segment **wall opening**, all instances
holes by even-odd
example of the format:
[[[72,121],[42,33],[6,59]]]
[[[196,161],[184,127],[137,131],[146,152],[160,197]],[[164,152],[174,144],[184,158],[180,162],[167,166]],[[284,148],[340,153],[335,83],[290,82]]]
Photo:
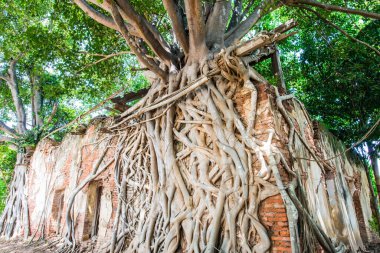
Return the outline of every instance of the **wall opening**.
[[[89,184],[87,194],[87,206],[85,216],[83,235],[83,240],[94,239],[98,236],[99,228],[99,222],[101,207],[101,199],[103,191],[103,187],[101,182],[93,182]]]
[[[90,238],[96,237],[98,235],[99,227],[99,218],[101,202],[101,197],[103,189],[103,187],[102,186],[98,186],[96,189],[95,198],[96,199],[94,207],[94,214],[92,223],[91,227]]]
[[[61,234],[61,226],[62,216],[64,201],[64,196],[62,193],[61,196],[59,200],[59,207],[58,214],[57,225],[57,229],[56,234],[59,235]]]
[[[63,211],[64,203],[64,191],[62,190],[56,190],[54,196],[52,206],[52,218],[51,222],[52,226],[52,232],[56,234],[56,235],[60,235],[62,231],[61,232],[62,224]]]

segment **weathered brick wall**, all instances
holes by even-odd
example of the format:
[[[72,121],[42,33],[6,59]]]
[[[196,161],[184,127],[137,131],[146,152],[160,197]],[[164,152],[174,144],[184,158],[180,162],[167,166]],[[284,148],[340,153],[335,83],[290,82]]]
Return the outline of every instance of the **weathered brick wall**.
[[[269,232],[269,235],[272,242],[272,252],[291,252],[291,248],[289,230],[287,219],[286,210],[282,199],[279,194],[269,198],[264,201],[259,208],[259,216],[264,225]]]
[[[367,230],[365,221],[361,207],[360,200],[359,192],[355,192],[353,197],[355,209],[356,216],[359,224],[360,234],[364,243],[367,243],[369,240],[367,232],[368,232]]]
[[[345,242],[347,246],[355,249],[355,244],[360,245],[363,240],[371,240],[368,227],[368,220],[371,215],[369,204],[369,193],[362,187],[356,191],[362,196],[358,198],[351,196],[352,190],[347,182],[341,182],[341,178],[347,177],[353,177],[354,173],[359,174],[363,186],[366,181],[365,174],[360,166],[352,162],[348,157],[344,156],[329,161],[331,167],[335,168],[329,179],[329,189],[325,187],[327,180],[323,172],[326,168],[320,168],[302,142],[296,134],[295,156],[305,159],[291,160],[287,146],[289,128],[281,114],[277,111],[273,89],[266,85],[258,85],[258,100],[255,130],[257,138],[265,142],[268,137],[267,129],[274,129],[276,133],[271,143],[282,152],[289,163],[303,172],[304,184],[308,194],[309,208],[316,220],[331,238],[336,238]],[[105,135],[98,130],[108,121],[91,124],[84,135],[78,136],[68,135],[61,144],[46,140],[39,144],[32,159],[28,177],[28,201],[30,209],[30,220],[31,232],[34,233],[41,224],[45,226],[45,235],[50,236],[57,234],[63,235],[65,226],[67,203],[74,188],[90,174],[101,153],[105,147]],[[82,241],[88,240],[91,231],[92,217],[94,213],[94,191],[98,185],[102,187],[98,237],[98,245],[110,239],[117,203],[117,196],[116,187],[114,183],[113,165],[99,176],[96,181],[84,187],[78,194],[74,203],[74,211],[76,238]],[[263,201],[259,208],[259,219],[268,231],[272,243],[271,252],[291,252],[290,238],[285,206],[279,193]],[[285,101],[284,105],[294,123],[298,133],[308,145],[314,153],[325,158],[331,157],[339,153],[331,139],[314,127],[307,115],[297,103]],[[242,115],[244,121],[250,112],[249,106],[251,101],[244,88],[235,98],[238,112]],[[110,147],[104,160],[103,164],[112,159],[114,150]],[[280,173],[285,184],[289,182],[288,174],[280,167]],[[338,192],[346,192],[348,197],[344,202]],[[258,164],[254,163],[253,167],[256,173],[260,169]],[[275,185],[275,179],[272,177],[268,180]]]
[[[260,220],[266,228],[272,242],[271,252],[291,252],[290,237],[285,206],[280,194],[270,197],[262,202],[259,208],[259,216]],[[273,138],[272,144],[280,150],[287,156],[288,152],[286,148],[287,132],[288,128],[283,118],[276,118],[274,99],[274,92],[265,85],[258,85],[258,94],[257,107],[258,107],[255,127],[255,131],[260,132],[264,132],[269,129],[276,129],[276,134]],[[280,174],[285,184],[288,182],[288,176],[283,168],[279,167]],[[267,134],[262,134],[256,137],[265,142],[269,135]],[[276,185],[273,175],[269,180],[272,184]],[[258,173],[259,167],[255,168]]]
[[[28,199],[30,211],[30,218],[31,234],[36,232],[39,237],[41,231],[37,229],[40,226],[45,226],[45,235],[49,236],[65,234],[65,229],[67,203],[75,187],[90,174],[101,153],[104,149],[104,136],[97,131],[102,126],[94,124],[90,126],[84,136],[67,136],[59,146],[55,143],[49,140],[45,140],[39,144],[32,159],[28,177]],[[96,182],[104,188],[102,195],[102,204],[100,222],[100,230],[101,236],[99,241],[106,240],[110,237],[112,229],[112,221],[114,213],[111,211],[116,208],[117,198],[113,176],[113,169],[108,169],[96,179]],[[89,209],[91,208],[89,200],[88,191],[92,184],[88,184],[78,194],[74,203],[74,212],[76,237],[80,240],[87,240],[90,231],[91,221],[89,217]],[[110,147],[100,167],[113,158],[113,149]],[[111,164],[108,168],[113,168]]]

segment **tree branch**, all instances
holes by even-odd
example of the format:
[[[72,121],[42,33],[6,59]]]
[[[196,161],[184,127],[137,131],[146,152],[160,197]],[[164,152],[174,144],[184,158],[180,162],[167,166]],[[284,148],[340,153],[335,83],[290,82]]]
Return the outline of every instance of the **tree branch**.
[[[213,7],[211,14],[207,21],[206,28],[206,44],[209,48],[213,45],[217,44],[220,48],[224,46],[224,31],[225,33],[227,23],[231,8],[231,3],[227,0],[216,1]]]
[[[171,52],[169,46],[156,29],[143,17],[136,12],[128,0],[114,0],[120,8],[119,12],[122,17],[124,25],[130,34],[136,37],[142,38],[150,47],[157,56],[163,60],[168,67],[173,63],[178,66],[177,59]],[[95,10],[88,2],[89,2],[110,13],[111,13],[111,7],[113,0],[106,0],[100,3],[98,0],[73,0],[77,5],[91,17],[96,21],[108,27],[120,32],[118,26],[113,19]],[[125,19],[128,24],[127,25],[124,21]]]
[[[16,133],[17,134],[15,130],[7,126],[4,122],[0,120],[0,130],[14,137],[16,137]]]
[[[57,111],[58,107],[58,103],[56,103],[58,102],[54,103],[52,111],[50,115],[45,124],[45,126],[49,124],[50,124],[50,123],[52,120]]]
[[[243,8],[242,4],[242,0],[235,0],[234,2],[234,6],[232,9],[232,16],[229,23],[227,30],[228,31],[229,31],[238,24],[241,20],[240,18],[242,14],[242,8]],[[250,0],[249,4],[248,4],[247,8],[250,8],[254,1],[255,0]]]
[[[358,15],[374,19],[380,19],[380,14],[366,11],[343,7],[334,5],[326,4],[313,0],[296,0],[294,1],[290,1],[290,4],[303,4],[312,6],[330,11],[334,11]]]
[[[235,25],[242,21],[244,17],[248,14],[249,10],[251,9],[253,5],[256,1],[254,0],[250,0],[249,4],[248,4],[244,10],[240,15],[238,18],[238,22]],[[232,26],[231,28],[233,28]]]
[[[33,98],[34,110],[34,114],[36,125],[37,127],[41,127],[43,125],[43,121],[41,117],[42,101],[41,85],[38,83],[34,86],[33,91]]]
[[[122,18],[126,21],[125,25],[127,28],[130,34],[136,37],[143,38],[144,38],[143,35],[140,30],[137,29],[137,27],[132,25],[134,23],[132,19],[121,9],[119,11]],[[169,46],[159,33],[157,29],[149,22],[146,21],[146,25],[148,28],[153,34],[156,39],[161,45],[163,47],[169,51]],[[86,0],[89,2],[108,12],[109,13],[111,13],[111,0],[106,0],[102,1],[96,0]]]
[[[170,51],[169,47],[161,46],[168,44],[166,42],[160,43],[160,41],[163,41],[162,37],[155,31],[150,26],[145,18],[137,13],[129,2],[128,0],[114,0],[123,12],[128,18],[128,20],[132,25],[138,29],[142,36],[144,40],[154,52],[166,65],[170,67],[172,62],[177,66],[177,61],[174,57]]]
[[[1,135],[0,136],[0,144],[7,144],[8,147],[14,150],[17,150],[17,147],[15,139],[7,136]]]
[[[31,87],[31,92],[32,96],[31,97],[32,117],[32,125],[33,127],[38,126],[36,127],[41,127],[43,123],[43,121],[40,114],[41,113],[42,101],[41,84],[40,86],[38,75],[37,77],[30,71],[28,71],[28,74]]]
[[[141,51],[135,44],[128,30],[125,25],[124,21],[115,3],[113,1],[111,4],[111,10],[110,10],[114,20],[117,25],[120,32],[133,52],[141,63],[152,71],[164,80],[168,79],[167,78],[167,73],[162,70],[153,60],[149,59],[146,58]]]
[[[73,2],[89,16],[97,22],[105,26],[114,30],[118,31],[118,28],[116,24],[111,17],[109,17],[101,13],[95,9],[84,0],[73,0]],[[141,37],[141,34],[137,32],[135,28],[131,25],[127,25],[128,29],[133,36]]]
[[[189,47],[190,57],[197,58],[200,54],[204,54],[207,50],[205,42],[205,26],[202,14],[202,6],[201,1],[197,0],[184,0],[185,6],[186,15],[188,23],[189,35]]]
[[[24,107],[21,99],[19,93],[16,75],[16,64],[18,60],[19,59],[12,59],[10,63],[10,66],[8,70],[9,79],[7,83],[12,95],[12,97],[16,110],[17,122],[18,120],[17,129],[19,134],[23,134],[26,130],[26,116]]]
[[[77,73],[83,71],[83,70],[99,63],[107,60],[113,57],[118,56],[125,54],[132,54],[132,52],[128,51],[123,51],[119,52],[107,55],[103,54],[93,54],[86,52],[80,52],[86,54],[93,56],[99,57],[103,57],[102,58],[94,62],[87,64],[77,71]]]
[[[295,34],[297,32],[286,33],[288,34],[284,33],[297,26],[297,23],[292,19],[282,24],[271,31],[269,36],[259,36],[261,35],[256,36],[250,40],[245,42],[241,44],[235,49],[235,53],[239,56],[248,56],[257,49],[262,48],[269,45],[273,45],[273,44],[283,40]]]
[[[188,54],[189,50],[189,43],[187,34],[186,34],[180,11],[178,5],[175,1],[176,0],[163,0],[163,3],[166,10],[171,20],[174,32],[177,39],[180,45],[186,54]]]
[[[10,137],[2,135],[0,135],[0,142],[10,142],[14,141],[14,139]]]
[[[243,36],[249,32],[249,31],[258,21],[265,13],[264,14],[264,9],[270,5],[272,1],[270,0],[263,0],[255,9],[248,18],[243,21],[236,26],[228,32],[225,36],[225,42],[226,46],[227,46],[231,45],[237,41],[239,41]],[[283,5],[281,1],[276,5],[273,7],[276,9],[278,8]]]
[[[84,0],[73,0],[74,3],[86,13],[86,14],[99,23],[105,26],[118,31],[118,28],[112,18],[108,17],[101,13],[96,10],[91,6]]]
[[[130,106],[127,105],[127,103],[135,100],[141,98],[147,94],[149,90],[149,88],[145,88],[138,91],[125,94],[121,97],[116,97],[111,99],[111,100],[115,105],[114,104],[114,109],[118,110],[119,112],[123,112],[127,110]]]
[[[380,51],[378,50],[374,47],[369,44],[350,35],[344,30],[342,29],[338,26],[327,19],[325,18],[317,12],[310,8],[305,6],[301,6],[299,7],[313,13],[314,14],[325,23],[330,26],[336,29],[345,36],[351,40],[361,44],[373,51],[378,55],[380,56]]]
[[[8,77],[4,76],[0,76],[0,79],[6,81],[4,82],[8,82],[9,81]]]

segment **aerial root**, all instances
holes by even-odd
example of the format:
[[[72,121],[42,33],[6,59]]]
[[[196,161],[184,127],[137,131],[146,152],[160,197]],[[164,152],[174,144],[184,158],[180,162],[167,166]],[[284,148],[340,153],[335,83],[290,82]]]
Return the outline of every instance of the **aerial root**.
[[[261,201],[278,193],[278,189],[267,181],[275,164],[269,164],[266,160],[273,133],[269,133],[269,141],[264,144],[253,137],[253,131],[257,97],[257,92],[252,79],[245,81],[245,85],[252,90],[253,117],[249,118],[249,127],[245,125],[234,108],[233,99],[234,94],[243,83],[235,83],[240,77],[230,77],[228,83],[222,79],[228,75],[244,75],[238,72],[241,65],[234,57],[226,57],[226,67],[235,69],[231,72],[223,72],[223,78],[218,77],[208,81],[207,87],[201,87],[176,104],[160,108],[153,112],[146,113],[142,120],[135,118],[136,122],[144,122],[137,125],[132,120],[129,131],[140,134],[130,142],[119,142],[118,147],[122,146],[117,174],[119,201],[114,227],[112,244],[108,248],[110,252],[117,252],[122,248],[117,246],[116,239],[123,234],[127,252],[137,252],[142,249],[147,252],[174,252],[180,247],[190,252],[211,252],[221,247],[230,251],[243,249],[247,252],[264,252],[270,248],[270,241],[265,228],[261,223],[258,216],[258,207]],[[195,80],[198,73],[194,64],[186,75],[169,79],[168,85],[160,84],[158,80],[152,87],[166,87],[168,94],[184,86],[184,81]],[[252,168],[252,154],[258,155],[262,170],[256,176]],[[155,96],[153,92],[145,101],[150,104],[161,97],[164,91],[160,90],[161,96]],[[126,219],[122,223],[120,206],[124,206]],[[146,153],[135,152],[136,148],[146,146]],[[149,196],[149,200],[142,201],[141,194]],[[146,164],[135,164],[139,160],[146,161]],[[257,243],[254,238],[256,234],[261,238]],[[144,215],[134,213],[145,209]],[[148,187],[138,187],[146,183]],[[117,239],[120,245],[123,239]]]
[[[266,142],[255,138],[255,122],[258,92],[256,85],[264,80],[230,52],[212,64],[193,64],[178,72],[170,73],[168,83],[156,79],[146,97],[125,113],[111,128],[118,137],[114,159],[114,179],[117,187],[118,201],[111,240],[100,248],[106,252],[175,252],[179,249],[188,252],[214,252],[219,249],[228,252],[250,252],[263,253],[270,249],[271,242],[265,227],[260,220],[258,211],[261,202],[272,196],[281,194],[286,208],[292,247],[296,252],[300,252],[297,225],[299,212],[305,218],[308,213],[307,208],[298,203],[294,190],[296,186],[286,185],[279,172],[280,168],[284,168],[290,178],[297,178],[297,174],[292,165],[272,142],[276,137],[275,129],[268,129],[262,133],[267,135]],[[250,91],[251,106],[248,118],[244,121],[235,108],[235,95],[243,87]],[[290,127],[288,148],[291,153],[294,142],[294,126],[282,104],[283,99],[291,99],[291,96],[280,96],[276,90],[278,109]],[[70,198],[69,207],[73,205],[76,194],[86,185],[97,177],[106,167],[96,168],[84,181],[80,182]],[[68,207],[67,220],[68,232],[66,238],[72,251],[76,248],[72,217]],[[188,93],[190,85],[185,83],[197,81],[197,77],[209,71],[220,72],[220,75],[209,76],[205,85],[199,85]],[[314,223],[309,223],[320,242],[330,249],[332,243]],[[268,182],[273,175],[277,185]]]
[[[29,223],[28,208],[27,197],[24,191],[26,182],[27,170],[27,164],[29,159],[26,154],[21,153],[17,155],[17,159],[13,177],[10,185],[9,192],[3,212],[0,218],[0,234],[5,236],[8,240],[14,234],[18,234],[23,230],[24,239],[26,240],[29,235]]]

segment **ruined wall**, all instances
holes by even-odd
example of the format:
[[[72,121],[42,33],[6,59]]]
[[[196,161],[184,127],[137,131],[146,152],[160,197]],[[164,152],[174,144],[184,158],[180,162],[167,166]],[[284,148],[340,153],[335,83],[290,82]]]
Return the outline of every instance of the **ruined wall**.
[[[28,176],[28,199],[30,211],[30,223],[32,234],[36,231],[39,226],[43,226],[36,235],[40,237],[42,232],[46,237],[58,235],[62,235],[65,233],[66,211],[67,203],[73,191],[80,181],[88,176],[97,162],[100,153],[105,147],[104,138],[104,134],[99,134],[98,129],[105,123],[91,125],[87,130],[86,135],[67,135],[60,145],[50,140],[44,140],[38,146],[32,158]],[[100,207],[98,233],[99,242],[109,239],[112,228],[112,218],[117,196],[113,178],[113,170],[108,169],[77,194],[74,204],[74,211],[76,238],[80,241],[84,241],[89,239],[91,234],[91,226],[95,214],[97,189],[101,187],[100,196]],[[113,148],[111,147],[108,151],[105,158],[100,166],[107,162],[113,158]]]
[[[310,209],[313,217],[328,235],[334,240],[342,241],[355,252],[360,246],[363,250],[363,243],[375,239],[369,230],[368,221],[372,215],[368,183],[364,169],[358,162],[344,154],[338,157],[344,146],[327,132],[311,122],[307,114],[299,103],[286,101],[284,105],[296,128],[294,155],[295,159],[291,161],[287,147],[289,127],[277,109],[273,91],[268,85],[258,85],[258,107],[255,129],[256,137],[263,141],[268,139],[268,129],[272,129],[276,132],[271,143],[284,153],[289,163],[303,172],[302,176]],[[106,145],[110,146],[101,166],[112,160],[115,150],[111,143],[104,143],[106,135],[99,130],[109,123],[105,121],[90,124],[84,135],[69,135],[59,144],[49,140],[42,141],[38,146],[32,158],[28,173],[28,198],[30,210],[30,223],[32,234],[39,228],[38,236],[42,233],[47,237],[64,234],[67,203],[74,188],[89,175]],[[113,163],[105,172],[79,192],[74,203],[74,213],[76,237],[78,241],[89,241],[96,234],[95,248],[109,241],[111,235],[114,213],[116,209],[117,195],[113,177]],[[291,252],[289,232],[285,206],[279,194],[264,200],[259,208],[259,217],[269,233],[273,252]],[[249,114],[250,102],[245,90],[241,89],[233,100],[237,101],[237,109],[242,116]],[[323,163],[316,161],[313,154],[326,159],[338,156]],[[284,169],[280,173],[285,184],[289,179]],[[258,165],[253,160],[253,170],[259,171]],[[269,181],[275,184],[273,176]]]

